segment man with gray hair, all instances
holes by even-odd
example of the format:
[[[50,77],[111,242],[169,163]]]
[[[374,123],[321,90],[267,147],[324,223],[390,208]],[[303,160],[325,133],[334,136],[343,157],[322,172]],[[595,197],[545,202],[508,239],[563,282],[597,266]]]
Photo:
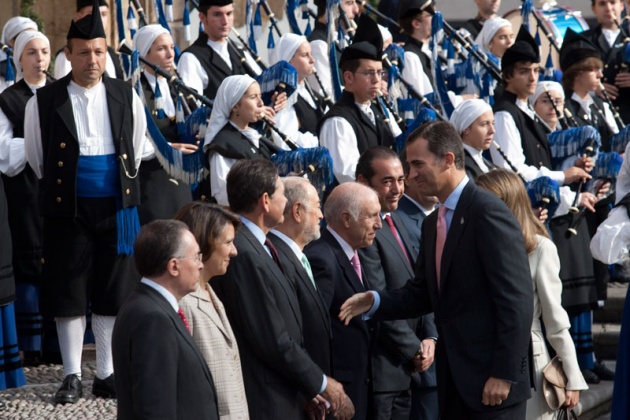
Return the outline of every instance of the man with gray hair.
[[[305,253],[309,260],[317,287],[322,295],[331,318],[333,340],[332,345],[332,366],[335,377],[342,383],[355,408],[355,418],[363,419],[368,417],[368,409],[371,405],[371,349],[373,339],[376,335],[376,324],[355,317],[346,328],[337,317],[341,305],[347,298],[358,292],[369,290],[369,277],[371,273],[362,270],[357,249],[370,246],[374,240],[377,230],[381,228],[380,205],[377,195],[371,188],[357,183],[344,183],[335,188],[326,201],[325,212],[327,227],[322,230],[321,238],[305,247]]]

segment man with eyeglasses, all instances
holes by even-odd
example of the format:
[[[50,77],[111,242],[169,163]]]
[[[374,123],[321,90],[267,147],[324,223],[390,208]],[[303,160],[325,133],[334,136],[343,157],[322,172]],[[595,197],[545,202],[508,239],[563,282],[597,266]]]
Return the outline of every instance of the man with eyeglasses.
[[[142,228],[134,245],[134,260],[137,268],[143,278],[122,306],[113,331],[112,347],[118,395],[118,419],[163,418],[218,419],[217,398],[212,376],[202,355],[192,338],[185,316],[177,304],[179,300],[196,289],[200,272],[203,267],[199,244],[183,222],[172,220],[158,220],[149,223]]]
[[[382,67],[381,56],[383,41],[377,24],[365,14],[361,19],[353,44],[345,49],[341,57],[339,66],[344,80],[344,90],[340,98],[319,123],[319,137],[321,145],[328,148],[333,161],[333,171],[338,183],[354,181],[356,165],[361,154],[369,148],[379,145],[393,147],[396,135],[402,133],[393,118],[388,118],[379,104],[373,102],[380,93],[381,81],[385,74]]]

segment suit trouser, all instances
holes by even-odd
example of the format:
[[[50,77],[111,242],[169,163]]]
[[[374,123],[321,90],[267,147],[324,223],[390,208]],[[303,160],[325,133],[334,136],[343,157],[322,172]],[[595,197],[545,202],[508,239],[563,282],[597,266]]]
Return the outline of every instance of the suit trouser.
[[[411,393],[409,389],[408,390],[387,392],[374,392],[373,401],[373,411],[375,420],[407,420],[410,418],[411,400]]]

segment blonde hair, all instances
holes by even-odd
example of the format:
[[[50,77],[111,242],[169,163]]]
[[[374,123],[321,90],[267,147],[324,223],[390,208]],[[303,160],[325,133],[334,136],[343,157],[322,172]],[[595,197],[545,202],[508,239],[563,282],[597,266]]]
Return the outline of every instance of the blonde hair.
[[[478,186],[496,195],[504,202],[512,212],[521,226],[526,248],[528,254],[534,251],[538,243],[536,235],[549,237],[547,231],[543,225],[536,217],[532,209],[529,198],[522,181],[517,175],[512,172],[502,169],[496,169],[478,176],[475,182]]]

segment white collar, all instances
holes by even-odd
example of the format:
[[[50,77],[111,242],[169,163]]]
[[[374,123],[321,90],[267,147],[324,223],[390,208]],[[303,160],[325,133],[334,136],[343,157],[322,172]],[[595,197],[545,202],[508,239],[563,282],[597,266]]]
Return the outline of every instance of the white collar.
[[[161,285],[150,279],[143,277],[141,280],[142,283],[152,288],[165,298],[171,306],[175,312],[178,312],[179,306],[177,300],[173,294]]]
[[[337,232],[328,225],[326,228],[335,238],[338,242],[349,260],[350,260],[354,257],[355,251]]]
[[[271,232],[277,236],[284,242],[289,246],[299,260],[301,260],[304,255],[304,254],[300,248],[294,240],[286,235],[282,232],[276,229],[272,229]]]

